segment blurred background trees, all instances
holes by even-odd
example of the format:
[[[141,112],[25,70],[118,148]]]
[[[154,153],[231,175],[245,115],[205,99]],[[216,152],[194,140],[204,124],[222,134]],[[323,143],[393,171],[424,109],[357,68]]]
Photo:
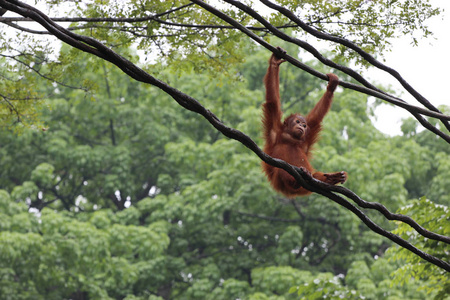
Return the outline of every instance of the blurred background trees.
[[[2,299],[321,299],[445,299],[450,291],[450,284],[446,273],[371,231],[345,209],[317,194],[293,200],[285,199],[272,191],[261,171],[259,158],[238,142],[226,138],[203,119],[179,106],[161,90],[136,82],[108,63],[64,45],[54,53],[33,40],[33,49],[14,52],[14,38],[2,34],[1,81],[2,113],[0,138],[0,295]],[[402,127],[404,135],[391,137],[379,132],[373,125],[375,103],[363,94],[339,87],[331,111],[325,119],[323,132],[314,157],[314,165],[321,170],[345,170],[350,174],[346,186],[366,200],[383,204],[390,210],[409,215],[425,228],[449,236],[450,149],[447,143],[430,132],[418,130],[415,119],[404,120]],[[229,126],[241,130],[261,145],[260,106],[264,98],[262,82],[270,52],[242,39],[236,31],[191,29],[180,34],[168,34],[159,22],[134,23],[131,29],[117,26],[100,26],[96,23],[72,26],[99,39],[178,89],[198,100]],[[281,95],[286,113],[308,111],[321,96],[327,84],[286,63],[281,70]],[[136,17],[144,12],[162,13],[186,1],[143,1],[140,9],[122,11],[116,6],[74,4],[80,15],[90,17]],[[415,235],[409,226],[389,222],[377,212],[366,211],[373,220],[443,260],[447,260],[448,245]],[[381,37],[394,34],[375,27],[365,34],[353,32],[350,19],[346,29],[358,36],[359,43],[370,45],[365,50],[375,54],[388,46]],[[178,14],[173,21],[213,23],[218,22],[204,11],[189,10],[189,14]],[[338,3],[317,1],[307,6],[309,14],[320,9],[319,20]],[[342,49],[336,49],[326,55],[345,63],[355,58]],[[276,40],[276,44],[304,61],[305,54],[296,47]],[[422,11],[424,18],[438,13],[424,4],[412,6],[408,12]],[[309,60],[309,65],[323,73],[330,68]],[[360,18],[364,7],[362,1],[353,11]],[[279,25],[285,24],[283,18],[273,16],[272,23]],[[341,80],[352,81],[349,76],[339,73]],[[134,27],[146,32],[142,39]],[[155,59],[148,65],[143,58]]]
[[[0,253],[2,269],[1,293],[12,299],[40,297],[51,299],[71,298],[76,299],[151,299],[159,297],[170,299],[297,298],[290,288],[298,286],[305,297],[356,297],[360,294],[372,299],[424,299],[426,291],[417,292],[417,286],[432,288],[427,280],[392,281],[391,272],[401,272],[407,260],[396,251],[385,253],[392,243],[370,231],[344,209],[316,194],[290,201],[273,192],[261,172],[259,159],[243,146],[222,136],[204,121],[179,107],[162,92],[123,78],[118,70],[86,55],[82,62],[83,76],[98,84],[92,93],[66,88],[49,91],[51,108],[44,110],[41,119],[47,131],[24,129],[20,136],[10,131],[1,131],[0,207],[1,211]],[[449,213],[435,205],[423,206],[420,195],[433,195],[434,204],[448,205],[446,176],[442,173],[440,164],[450,160],[449,152],[437,151],[439,140],[427,138],[428,132],[392,137],[382,134],[372,125],[367,98],[351,91],[341,90],[336,94],[332,110],[325,120],[324,130],[313,161],[318,169],[346,169],[351,175],[347,186],[369,201],[380,202],[393,211],[402,208],[414,216],[423,215],[423,223],[439,230]],[[230,125],[246,132],[260,144],[260,108],[263,98],[261,78],[265,71],[265,61],[255,64],[257,58],[264,57],[265,51],[257,49],[250,52],[248,62],[235,70],[233,79],[190,72],[180,77],[169,72],[165,75],[172,83],[198,99]],[[286,65],[282,72],[281,94],[286,111],[308,111],[324,90],[323,84]],[[388,223],[374,213],[370,216],[383,225]],[[436,242],[434,252],[439,253],[445,247]]]

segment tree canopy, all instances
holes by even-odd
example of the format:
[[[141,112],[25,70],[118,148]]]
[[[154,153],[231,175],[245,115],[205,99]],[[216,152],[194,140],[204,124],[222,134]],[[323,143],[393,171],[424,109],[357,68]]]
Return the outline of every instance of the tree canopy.
[[[31,6],[18,1],[0,0],[0,7],[8,11],[1,18],[1,104],[2,113],[0,139],[0,295],[6,299],[323,299],[421,299],[426,298],[445,299],[450,291],[448,249],[450,241],[448,181],[449,143],[449,107],[436,108],[413,89],[400,75],[378,60],[392,38],[430,34],[424,21],[440,12],[426,1],[277,1],[262,0],[258,7],[251,1],[210,1],[102,1],[82,2],[48,1]],[[331,66],[342,80],[315,154],[314,166],[323,170],[346,169],[350,178],[345,188],[325,185],[287,164],[261,152],[260,107],[263,100],[262,81],[270,54],[278,46],[287,50],[281,76],[281,91],[285,113],[309,111],[323,92],[325,75]],[[379,132],[370,121],[375,105],[367,100],[371,95],[404,108],[412,114],[402,125],[403,136],[389,137]],[[263,177],[260,167],[261,160],[289,171],[299,182],[317,193],[290,201],[273,192]],[[398,79],[422,106],[407,104],[395,94],[368,82],[361,74],[369,66],[379,67]],[[330,41],[330,51],[321,53],[309,42],[315,38]],[[302,59],[306,51],[315,55],[313,62]],[[417,121],[428,130],[417,131]]]

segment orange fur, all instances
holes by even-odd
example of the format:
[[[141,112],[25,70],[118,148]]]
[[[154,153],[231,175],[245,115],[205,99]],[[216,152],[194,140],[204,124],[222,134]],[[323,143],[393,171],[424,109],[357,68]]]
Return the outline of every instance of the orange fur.
[[[331,74],[327,74],[329,78],[329,82],[325,93],[309,114],[305,118],[298,114],[294,114],[287,117],[282,124],[281,122],[282,114],[279,92],[279,65],[284,61],[273,54],[269,61],[269,66],[266,74],[264,78],[264,82],[266,89],[266,101],[263,105],[263,134],[265,141],[264,151],[270,156],[281,159],[292,165],[304,168],[310,172],[314,178],[330,184],[344,183],[347,178],[347,172],[326,173],[316,172],[310,164],[312,146],[318,139],[321,128],[321,122],[331,106],[333,94],[339,82],[338,76]],[[262,165],[264,171],[274,189],[282,193],[289,198],[311,194],[311,192],[298,185],[293,177],[284,170],[271,166],[263,162]],[[284,51],[280,47],[279,51]]]

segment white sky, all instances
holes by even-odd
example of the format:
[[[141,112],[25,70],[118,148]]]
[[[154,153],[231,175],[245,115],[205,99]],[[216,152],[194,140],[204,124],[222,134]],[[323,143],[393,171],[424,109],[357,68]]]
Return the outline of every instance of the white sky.
[[[450,70],[450,0],[430,0],[432,4],[445,10],[441,16],[433,18],[427,22],[429,28],[434,34],[434,38],[420,39],[418,47],[411,47],[407,40],[397,40],[393,42],[392,51],[385,55],[385,64],[393,68],[399,72],[404,79],[435,106],[445,104],[450,106],[450,93],[445,90],[450,87],[450,81],[447,74]],[[383,132],[392,135],[401,134],[400,127],[400,120],[411,115],[403,109],[386,105],[382,105],[376,111],[377,116],[376,127]],[[370,73],[369,77],[383,84],[390,84],[397,90],[403,90],[396,80],[387,73],[382,72],[380,73]],[[411,97],[406,92],[401,98],[416,106],[421,106],[418,102]],[[419,123],[419,128],[422,127]]]

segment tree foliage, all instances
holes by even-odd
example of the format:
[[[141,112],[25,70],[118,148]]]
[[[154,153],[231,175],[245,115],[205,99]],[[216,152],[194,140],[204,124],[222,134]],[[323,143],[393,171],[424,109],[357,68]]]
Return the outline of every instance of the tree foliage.
[[[288,50],[290,63],[299,68],[297,57],[305,55],[297,45],[271,37],[279,29],[295,38],[302,27],[283,13],[266,15],[277,30],[271,30],[238,6],[215,7],[246,26],[240,32],[212,12],[186,1],[75,2],[61,6],[62,2],[52,1],[51,13],[67,12],[58,22],[68,25],[69,31],[95,38],[110,48],[104,48],[94,40],[78,36],[90,48],[87,54],[66,45],[51,52],[49,37],[16,46],[17,41],[25,41],[25,33],[42,35],[13,20],[11,11],[1,21],[21,32],[16,38],[2,34],[2,83],[9,94],[2,96],[8,118],[3,119],[5,128],[21,126],[19,136],[10,130],[0,131],[0,260],[1,268],[0,295],[6,299],[240,299],[343,299],[418,299],[429,298],[444,299],[450,290],[445,271],[365,227],[348,209],[328,200],[339,194],[324,197],[318,193],[290,201],[274,193],[263,177],[256,149],[232,129],[236,128],[260,145],[260,105],[263,99],[262,81],[269,52],[249,42],[242,33],[250,29],[266,49],[275,43]],[[315,153],[314,166],[322,170],[345,169],[351,175],[347,187],[361,198],[402,214],[391,223],[377,210],[365,209],[363,213],[378,225],[445,263],[449,230],[447,168],[450,153],[445,136],[445,106],[439,112],[427,107],[424,118],[418,110],[410,110],[417,121],[424,121],[441,133],[416,130],[416,121],[406,120],[403,125],[404,136],[387,137],[374,128],[367,96],[353,90],[357,79],[338,65],[344,88],[337,93],[332,111],[326,116],[322,138]],[[332,1],[288,1],[282,5],[301,16],[304,23],[336,36],[343,32],[370,55],[388,47],[385,37],[411,33],[429,34],[422,21],[439,12],[423,1],[348,1],[343,7]],[[307,112],[319,98],[325,85],[291,65],[282,70],[281,91],[285,112]],[[341,45],[325,56],[341,62],[359,57]],[[316,61],[303,64],[320,74],[328,72],[329,67]],[[431,232],[421,236],[404,217],[408,216]],[[21,101],[34,93],[47,99],[37,102]],[[142,68],[159,79],[144,74],[132,62],[143,64]],[[20,3],[15,1],[0,1],[0,7]],[[141,84],[134,79],[157,85],[163,90]],[[7,109],[8,105],[23,105],[22,110]],[[219,131],[242,142],[245,146],[221,135]],[[40,117],[25,112],[40,109]],[[369,95],[377,90],[365,85]],[[189,111],[200,112],[206,121]],[[129,77],[112,65],[117,64]],[[245,2],[225,1],[233,5]],[[159,78],[171,85],[161,84]]]
[[[2,192],[2,258],[6,272],[2,294],[20,297],[44,296],[48,299],[66,297],[118,298],[133,295],[139,298],[149,294],[172,299],[203,299],[213,295],[215,299],[282,297],[358,297],[362,295],[375,300],[385,294],[401,296],[416,294],[416,286],[429,286],[421,281],[391,287],[389,273],[398,269],[391,265],[386,273],[378,264],[390,265],[382,256],[389,243],[361,226],[359,220],[317,195],[290,201],[280,199],[264,181],[257,158],[235,142],[224,138],[170,101],[163,92],[121,79],[120,73],[112,67],[90,68],[92,58],[86,56],[82,63],[88,71],[85,76],[98,83],[95,94],[64,88],[50,101],[52,109],[44,112],[42,119],[49,128],[45,132],[28,129],[18,136],[10,132],[2,133],[2,186],[9,190]],[[332,169],[338,166],[350,170],[355,179],[349,182],[351,188],[371,201],[383,203],[393,210],[403,207],[417,194],[429,194],[429,185],[408,189],[407,181],[420,181],[424,173],[437,178],[440,174],[431,164],[415,166],[402,153],[412,150],[416,154],[429,151],[426,144],[420,145],[406,137],[385,137],[374,128],[366,114],[368,102],[355,99],[354,92],[342,91],[336,95],[333,111],[327,116],[324,130],[314,161],[319,168]],[[262,56],[258,50],[236,74],[248,74],[248,78],[230,81],[223,78],[221,87],[204,75],[192,72],[182,77],[166,74],[171,81],[194,95],[235,127],[246,131],[261,144],[259,117],[262,98],[260,77],[249,74],[256,71],[252,58]],[[290,87],[301,80],[302,73],[287,67],[282,93],[286,110],[308,110],[324,88],[316,82],[302,84],[301,91],[307,91],[308,99]],[[382,273],[369,276],[356,262],[360,262]],[[347,137],[340,134],[348,124],[366,124],[347,129]],[[441,246],[432,251],[438,256],[445,249]],[[420,210],[433,219],[430,209]],[[30,247],[36,248],[32,255],[25,255]],[[433,226],[437,232],[448,233]],[[28,259],[19,261],[24,254]]]

